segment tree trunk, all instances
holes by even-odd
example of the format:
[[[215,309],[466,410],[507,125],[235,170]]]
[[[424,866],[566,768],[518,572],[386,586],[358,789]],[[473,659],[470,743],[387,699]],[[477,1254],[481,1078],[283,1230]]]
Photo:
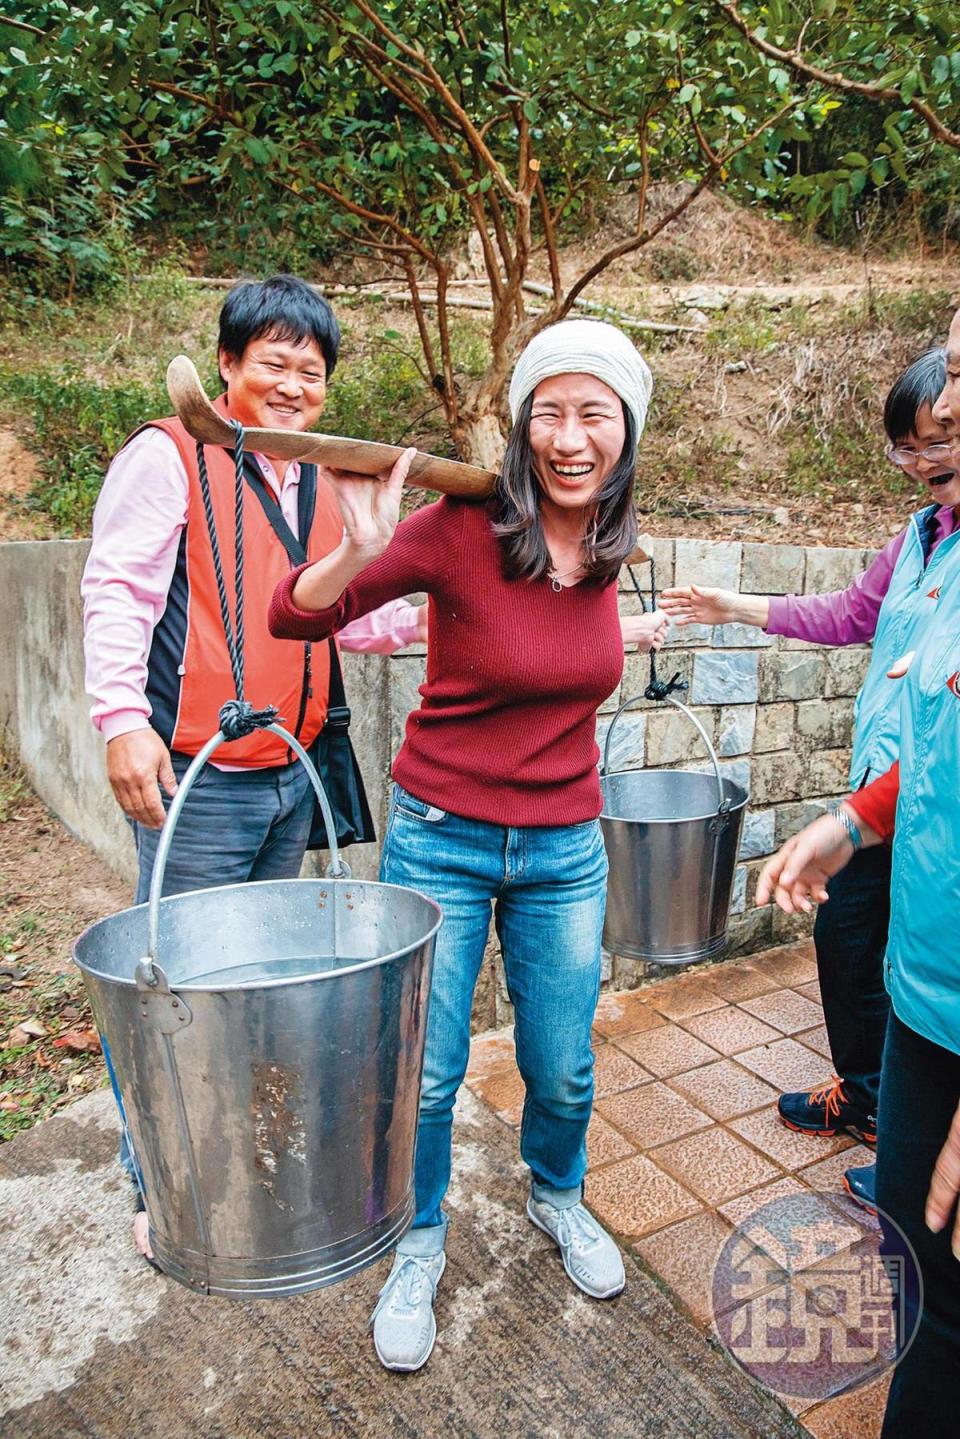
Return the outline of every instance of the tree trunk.
[[[497,407],[489,399],[485,402],[461,411],[454,436],[459,456],[464,462],[497,472],[500,468],[505,449],[505,439],[502,431]]]

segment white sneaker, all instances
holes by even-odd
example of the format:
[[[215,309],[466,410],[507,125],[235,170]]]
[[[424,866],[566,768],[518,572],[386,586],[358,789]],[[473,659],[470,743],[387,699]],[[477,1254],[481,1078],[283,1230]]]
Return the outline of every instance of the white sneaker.
[[[445,1255],[442,1251],[436,1255],[424,1256],[396,1253],[392,1270],[380,1294],[371,1318],[375,1351],[384,1368],[402,1372],[416,1372],[426,1363],[434,1347],[437,1331],[433,1305],[436,1289],[445,1268]]]
[[[568,1207],[561,1208],[531,1196],[527,1205],[527,1215],[535,1225],[552,1238],[560,1250],[564,1267],[571,1280],[586,1294],[597,1299],[611,1298],[620,1293],[626,1284],[622,1257],[615,1243],[580,1202]]]

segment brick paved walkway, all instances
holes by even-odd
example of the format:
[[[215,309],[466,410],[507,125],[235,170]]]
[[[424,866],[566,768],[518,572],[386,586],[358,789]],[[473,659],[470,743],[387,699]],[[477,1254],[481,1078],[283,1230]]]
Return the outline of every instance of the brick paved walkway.
[[[877,1242],[878,1225],[843,1194],[840,1177],[844,1169],[872,1162],[872,1151],[848,1138],[818,1139],[791,1133],[776,1120],[775,1100],[782,1089],[810,1088],[828,1079],[831,1071],[812,946],[808,941],[601,998],[595,1025],[597,1103],[589,1135],[587,1199],[592,1209],[666,1286],[701,1328],[716,1325],[711,1280],[719,1252],[738,1224],[769,1200],[793,1194],[819,1195],[817,1260]],[[877,1439],[889,1376],[820,1402],[798,1396],[784,1400],[816,1439]],[[472,1046],[468,1086],[506,1125],[518,1128],[524,1088],[514,1061],[511,1030],[479,1036]],[[769,1296],[785,1278],[772,1247],[763,1259],[760,1287]]]

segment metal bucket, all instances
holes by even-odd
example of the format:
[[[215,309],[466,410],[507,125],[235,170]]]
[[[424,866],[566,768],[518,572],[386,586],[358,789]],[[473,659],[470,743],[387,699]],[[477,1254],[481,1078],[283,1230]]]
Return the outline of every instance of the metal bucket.
[[[601,775],[603,810],[600,820],[609,862],[609,873],[603,943],[610,953],[664,965],[680,965],[718,956],[725,947],[732,884],[738,856],[743,815],[749,796],[741,786],[722,776],[713,746],[698,719],[680,702],[669,696],[667,701],[685,713],[703,737],[713,765],[713,775],[684,770],[649,770],[608,772],[611,738],[622,713],[642,697],[638,696],[621,705],[607,733]]]
[[[306,764],[326,821],[331,860],[326,879],[272,881],[222,887],[160,899],[165,866],[176,823],[192,782],[223,736],[214,736],[191,764],[170,809],[158,850],[148,903],[92,924],[76,942],[73,956],[82,971],[141,1171],[154,1254],[164,1272],[196,1291],[230,1297],[285,1296],[339,1281],[379,1258],[400,1239],[414,1216],[413,1165],[431,964],[441,914],[435,903],[410,888],[352,880],[337,851],[332,816],[315,770],[296,739],[273,724]]]

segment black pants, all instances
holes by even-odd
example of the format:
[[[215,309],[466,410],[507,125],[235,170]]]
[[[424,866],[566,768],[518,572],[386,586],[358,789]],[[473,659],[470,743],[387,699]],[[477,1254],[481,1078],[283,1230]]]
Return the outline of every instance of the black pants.
[[[960,1423],[960,1264],[950,1250],[955,1214],[941,1233],[931,1234],[924,1222],[925,1202],[933,1169],[960,1100],[960,1056],[923,1038],[891,1015],[884,1055],[879,1111],[877,1195],[881,1211],[895,1221],[910,1243],[919,1262],[923,1291],[920,1325],[915,1340],[895,1370],[882,1431],[882,1439],[916,1439],[920,1436],[957,1434]],[[884,1253],[899,1255],[904,1253],[903,1241],[889,1225],[884,1225]]]
[[[868,1114],[876,1114],[882,1055],[890,1004],[883,982],[883,960],[888,932],[891,855],[887,846],[878,846],[856,852],[848,864],[828,882],[829,901],[818,909],[814,934],[825,1023],[835,1072],[845,1080],[848,1097]]]

